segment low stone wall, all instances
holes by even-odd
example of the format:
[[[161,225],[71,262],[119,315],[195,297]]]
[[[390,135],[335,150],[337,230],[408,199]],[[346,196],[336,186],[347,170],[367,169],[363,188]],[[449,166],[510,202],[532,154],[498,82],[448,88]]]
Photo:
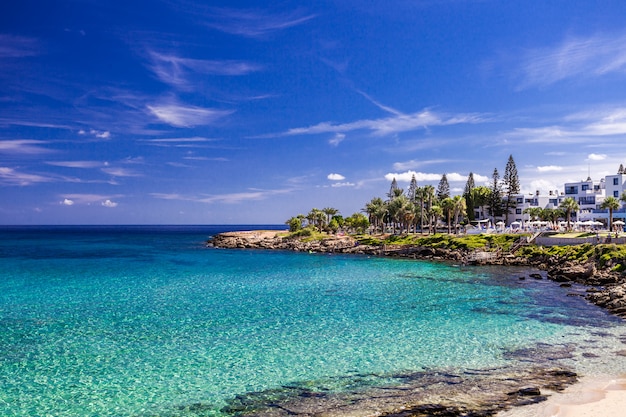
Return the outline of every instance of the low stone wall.
[[[536,245],[543,246],[560,246],[577,245],[589,243],[590,244],[626,244],[626,237],[614,238],[598,237],[578,238],[565,238],[543,237],[537,237],[534,242]]]

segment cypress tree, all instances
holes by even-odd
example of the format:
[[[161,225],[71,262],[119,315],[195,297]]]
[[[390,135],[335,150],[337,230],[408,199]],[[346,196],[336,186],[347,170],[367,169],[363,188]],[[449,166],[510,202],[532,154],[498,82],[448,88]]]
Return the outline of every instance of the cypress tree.
[[[442,202],[445,198],[449,198],[450,196],[450,187],[447,178],[446,174],[443,174],[443,175],[438,185],[437,192],[436,191],[437,199]]]
[[[520,185],[517,168],[512,155],[510,155],[506,166],[504,175],[503,180],[506,196],[504,203],[505,219],[505,223],[508,224],[509,209],[515,206],[516,202],[514,196],[519,193],[520,189]]]
[[[470,172],[466,183],[463,195],[466,201],[466,206],[467,216],[470,221],[474,220],[474,209],[475,205],[473,191],[475,187],[475,183],[473,174],[474,173]]]
[[[490,193],[488,201],[489,207],[489,214],[494,219],[502,214],[502,186],[500,182],[500,177],[497,168],[494,169],[492,176],[492,184],[490,189]]]
[[[394,177],[391,184],[389,193],[387,195],[389,200],[392,200],[396,195],[396,190],[400,189],[399,188],[395,177]]]
[[[413,173],[412,178],[407,192],[408,194],[407,196],[411,202],[415,202],[417,187],[417,182],[414,174]]]

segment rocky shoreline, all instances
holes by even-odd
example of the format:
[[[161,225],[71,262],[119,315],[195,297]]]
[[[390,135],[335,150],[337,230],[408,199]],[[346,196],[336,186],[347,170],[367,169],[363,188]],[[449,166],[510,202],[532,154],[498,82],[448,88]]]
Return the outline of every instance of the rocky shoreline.
[[[351,236],[333,236],[317,240],[307,240],[287,237],[285,232],[269,231],[247,231],[243,232],[227,232],[216,235],[207,243],[208,247],[239,249],[260,249],[320,253],[339,253],[375,256],[387,256],[436,261],[449,261],[467,265],[502,265],[535,267],[547,272],[547,277],[565,287],[577,282],[588,287],[586,299],[596,305],[622,318],[626,318],[626,276],[619,272],[615,272],[610,269],[610,263],[602,268],[597,260],[592,259],[585,263],[580,263],[562,259],[557,256],[544,256],[525,257],[498,251],[477,250],[473,251],[435,247],[412,245],[385,245],[379,246],[361,244]],[[530,278],[543,278],[535,276]]]

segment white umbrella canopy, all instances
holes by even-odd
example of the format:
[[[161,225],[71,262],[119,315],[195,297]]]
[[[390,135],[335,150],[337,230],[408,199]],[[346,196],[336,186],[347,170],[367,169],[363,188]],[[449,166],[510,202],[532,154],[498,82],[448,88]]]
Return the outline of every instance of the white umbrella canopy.
[[[612,223],[615,225],[622,225],[622,226],[626,224],[624,221],[618,220]]]

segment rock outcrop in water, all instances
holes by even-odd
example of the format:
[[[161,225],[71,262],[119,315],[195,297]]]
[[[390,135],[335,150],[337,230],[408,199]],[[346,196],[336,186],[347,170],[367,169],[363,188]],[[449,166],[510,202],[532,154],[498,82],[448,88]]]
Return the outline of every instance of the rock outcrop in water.
[[[576,283],[590,287],[587,300],[621,317],[626,318],[626,277],[621,273],[610,269],[610,263],[601,267],[597,260],[591,259],[584,263],[562,259],[556,256],[543,255],[532,257],[525,257],[499,251],[450,249],[449,248],[412,245],[385,245],[379,246],[361,244],[351,236],[334,236],[322,239],[307,240],[300,238],[288,238],[286,232],[266,231],[251,231],[247,232],[230,232],[218,234],[208,242],[208,246],[220,248],[259,249],[284,250],[306,252],[360,254],[374,256],[388,256],[440,261],[450,261],[462,264],[483,265],[508,265],[531,266],[547,271],[548,279],[558,282],[565,286]]]
[[[276,389],[239,395],[231,399],[221,411],[227,415],[237,417],[284,417],[289,416],[312,417],[316,416],[337,417],[367,416],[386,417],[482,417],[493,416],[502,411],[514,407],[538,403],[546,400],[550,393],[560,391],[577,381],[577,375],[567,369],[534,367],[527,369],[508,368],[484,370],[469,370],[458,372],[418,372],[399,375],[362,375],[363,379],[375,386],[360,386],[356,376],[353,389],[333,392],[321,386],[313,386],[309,384],[293,384]],[[376,384],[376,378],[391,382],[380,385]]]

